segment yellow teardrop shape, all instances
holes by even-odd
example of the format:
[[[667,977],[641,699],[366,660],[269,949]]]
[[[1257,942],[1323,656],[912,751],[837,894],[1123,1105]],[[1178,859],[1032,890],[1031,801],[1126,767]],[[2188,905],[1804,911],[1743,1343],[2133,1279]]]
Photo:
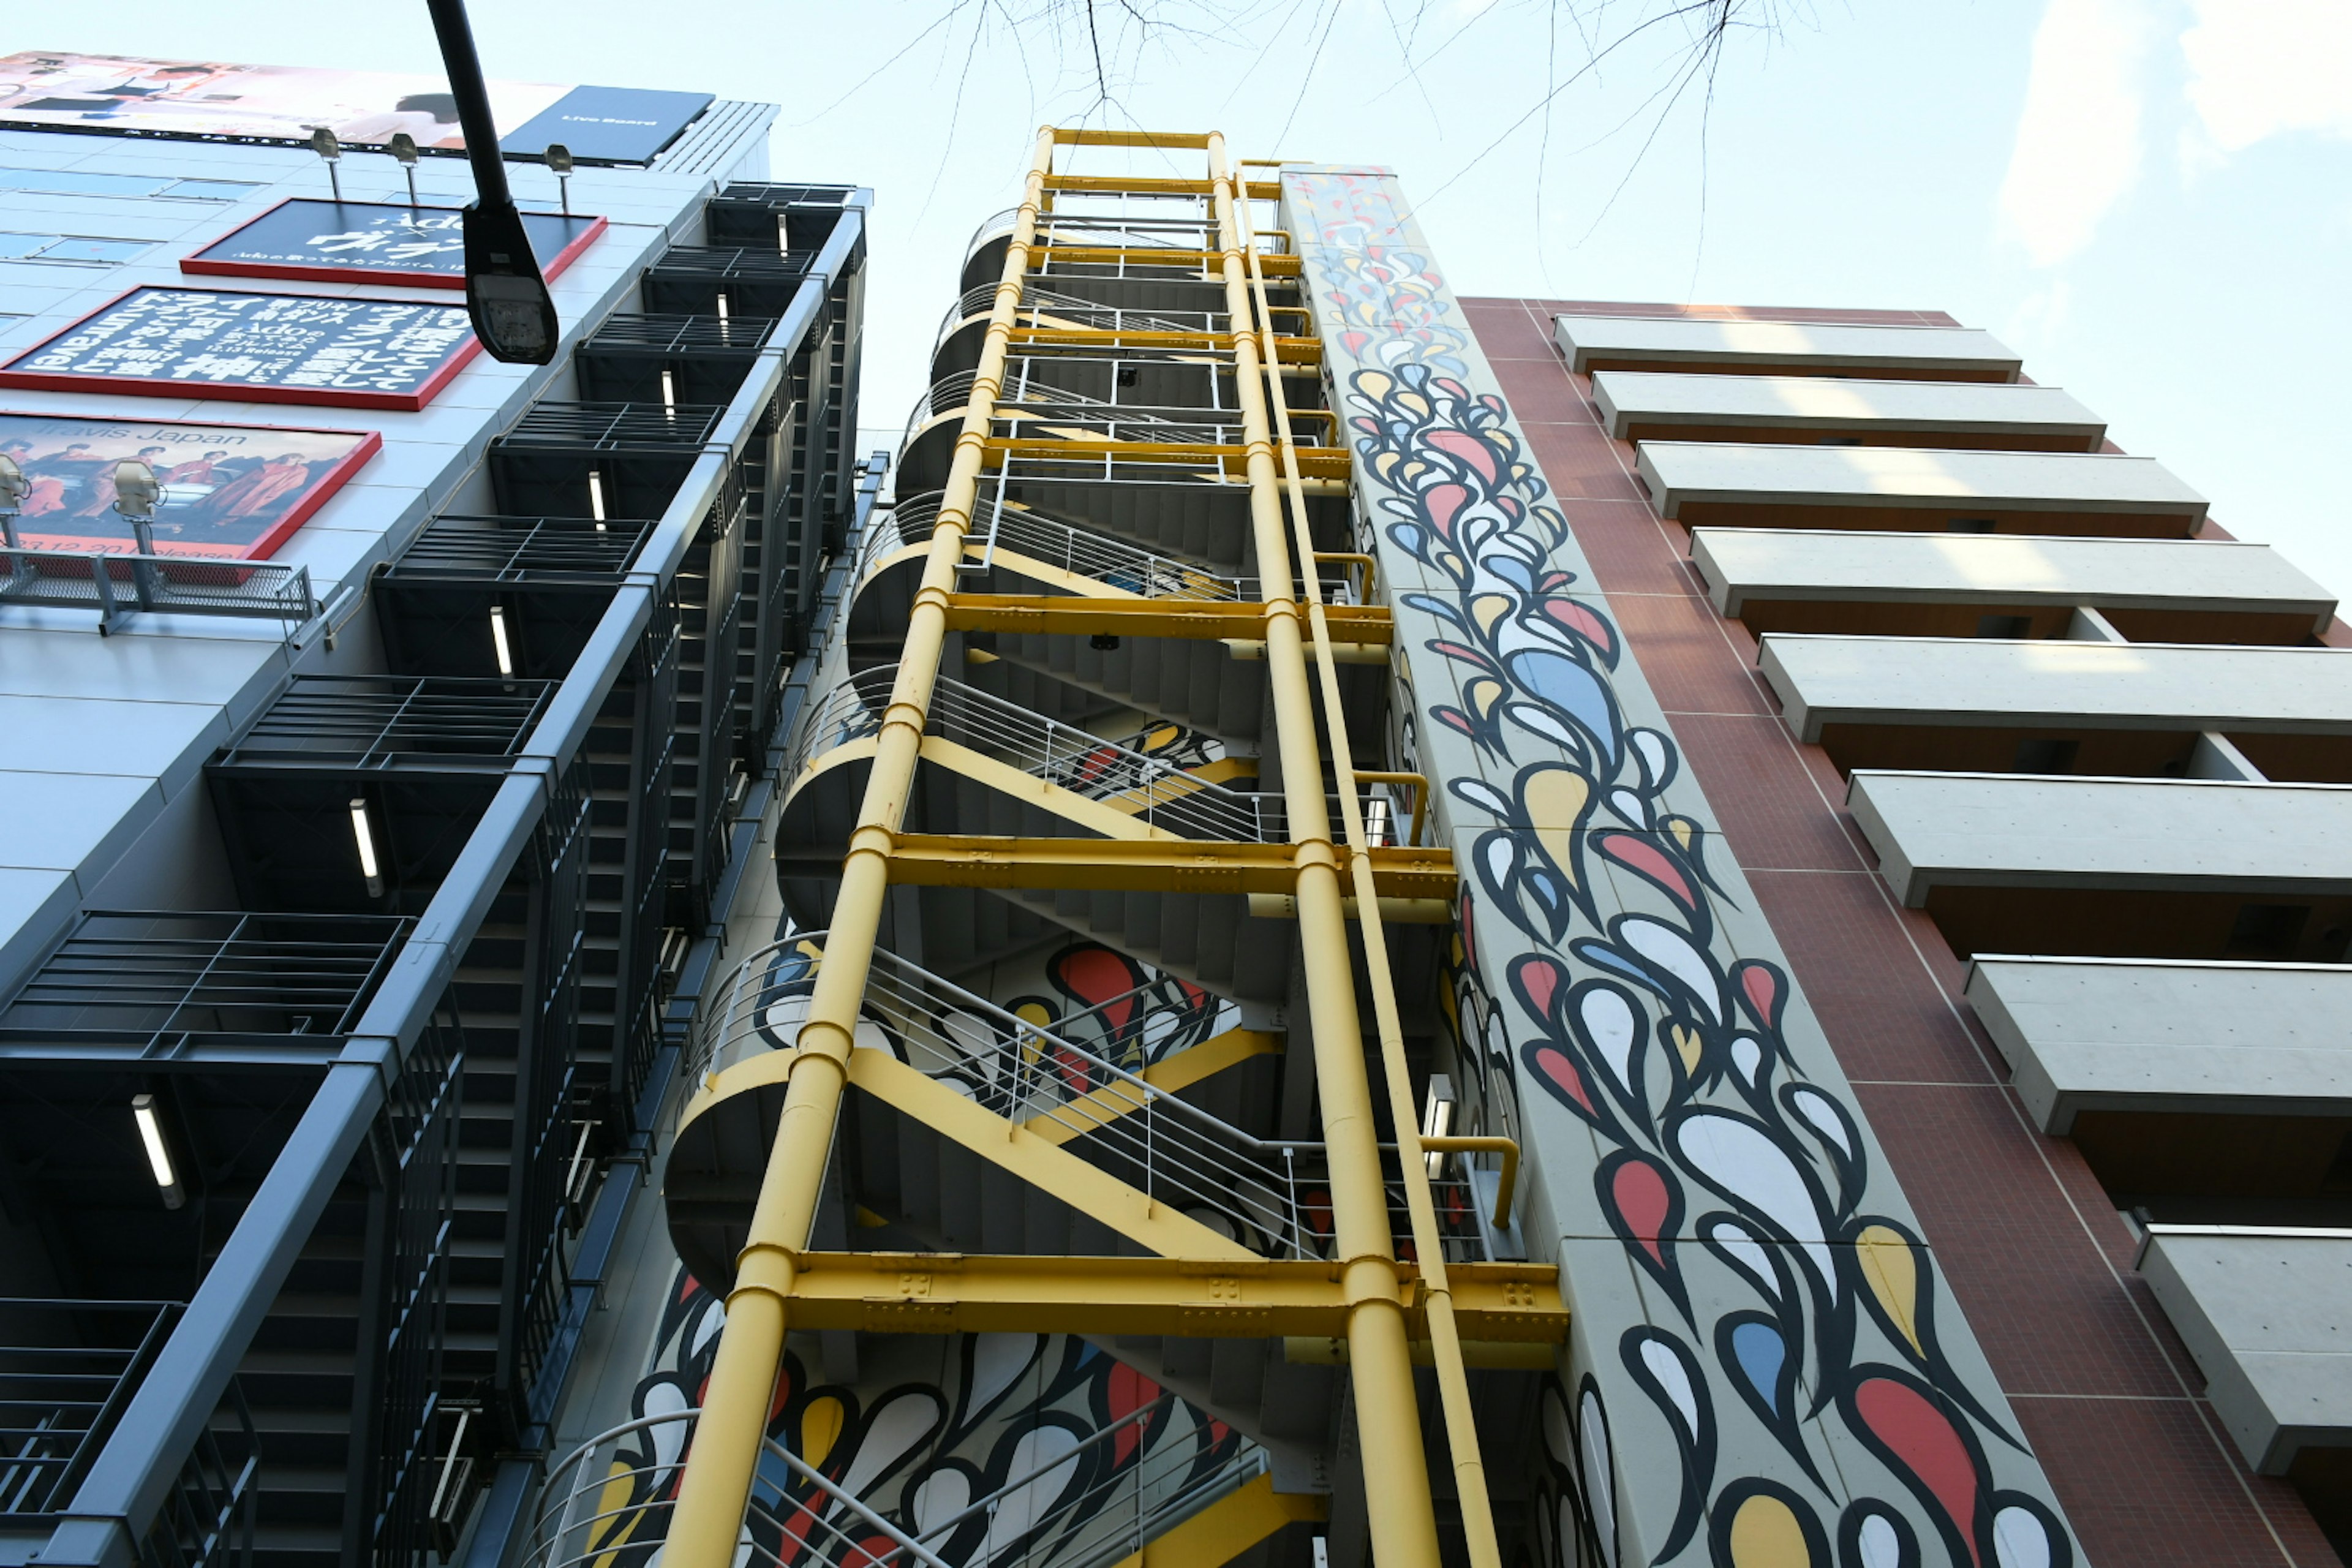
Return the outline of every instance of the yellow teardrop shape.
[[[1776,1497],[1759,1494],[1748,1497],[1740,1505],[1728,1535],[1729,1556],[1736,1568],[1811,1568],[1811,1558],[1801,1523],[1787,1504]]]
[[[1895,1323],[1916,1354],[1926,1357],[1917,1325],[1918,1264],[1908,1241],[1886,1226],[1874,1225],[1864,1227],[1855,1237],[1856,1256],[1863,1276],[1889,1319]]]
[[[1703,1042],[1696,1031],[1676,1025],[1672,1031],[1673,1042],[1686,1076],[1695,1074],[1700,1058]]]
[[[803,1418],[801,1436],[801,1457],[812,1466],[821,1466],[839,1436],[845,1421],[845,1411],[838,1398],[827,1396],[813,1401]]]
[[[1512,602],[1508,595],[1494,594],[1479,595],[1473,599],[1469,606],[1473,616],[1482,632],[1491,633],[1494,626],[1509,609]]]

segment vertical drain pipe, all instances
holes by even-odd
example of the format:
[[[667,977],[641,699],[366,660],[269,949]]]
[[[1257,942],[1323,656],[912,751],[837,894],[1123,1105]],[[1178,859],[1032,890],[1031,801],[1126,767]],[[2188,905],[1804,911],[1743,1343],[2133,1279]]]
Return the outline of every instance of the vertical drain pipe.
[[[1370,1539],[1380,1568],[1436,1568],[1439,1559],[1433,1513],[1351,965],[1336,852],[1330,836],[1298,608],[1292,591],[1288,542],[1244,262],[1236,193],[1221,133],[1207,137],[1213,206],[1244,436],[1253,532],[1262,588],[1265,652],[1294,852],[1295,896],[1330,1179],[1335,1235],[1346,1300],[1349,1365],[1364,1469]]]
[[[786,1096],[751,1226],[664,1553],[667,1568],[732,1568],[787,1333],[786,1305],[811,1226],[829,1154],[887,886],[889,856],[905,815],[944,640],[949,603],[977,489],[1055,142],[1050,126],[1040,132],[905,640],[856,827],[851,837],[824,952],[787,1081]]]
[[[1435,1373],[1471,1568],[1500,1568],[1499,1547],[1467,1383],[1444,1251],[1409,1086],[1409,1071],[1362,813],[1328,616],[1314,565],[1314,547],[1299,460],[1279,365],[1263,270],[1245,203],[1239,211],[1264,351],[1265,383],[1299,559],[1346,837],[1375,1023],[1423,1288]]]

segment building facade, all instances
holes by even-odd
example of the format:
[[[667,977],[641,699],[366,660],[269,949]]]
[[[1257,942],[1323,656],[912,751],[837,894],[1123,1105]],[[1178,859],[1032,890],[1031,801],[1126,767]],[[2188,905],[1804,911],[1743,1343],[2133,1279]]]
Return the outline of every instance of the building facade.
[[[0,431],[9,545],[0,585],[0,784],[11,824],[0,889],[0,1560],[281,1567],[511,1558],[572,1391],[594,1381],[598,1293],[632,1225],[680,1055],[747,873],[802,659],[827,610],[823,574],[880,482],[854,452],[868,192],[768,180],[769,106],[582,88],[548,105],[498,89],[509,157],[569,141],[578,163],[562,182],[537,159],[510,165],[564,329],[556,363],[540,370],[478,358],[454,285],[467,164],[432,144],[436,97],[353,73],[18,55],[0,78]],[[343,127],[331,164],[303,144],[312,118]],[[384,143],[411,129],[428,151],[397,160]]]

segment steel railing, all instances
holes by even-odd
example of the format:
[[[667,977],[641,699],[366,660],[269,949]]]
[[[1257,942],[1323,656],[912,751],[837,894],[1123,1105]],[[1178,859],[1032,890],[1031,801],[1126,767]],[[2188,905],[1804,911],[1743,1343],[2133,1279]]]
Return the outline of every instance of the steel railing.
[[[0,604],[96,611],[102,633],[110,633],[127,616],[136,611],[278,620],[291,632],[319,613],[307,567],[127,551],[23,549],[13,544],[0,546]]]
[[[698,1410],[688,1410],[631,1421],[593,1437],[560,1462],[549,1476],[523,1561],[530,1568],[648,1568],[667,1538]],[[784,1568],[792,1563],[820,1563],[841,1568],[950,1568],[940,1556],[914,1541],[877,1510],[774,1440],[765,1438],[735,1560],[738,1568]]]
[[[1045,1029],[887,951],[875,951],[857,1033],[859,1046],[884,1049],[925,1075],[951,1084],[984,1110],[1053,1139],[1111,1176],[1265,1257],[1319,1259],[1331,1238],[1327,1155],[1321,1142],[1255,1138],[1075,1041],[1064,1026]],[[793,1048],[823,957],[824,931],[790,937],[746,957],[695,1045],[689,1081],[706,1084],[732,1067],[774,1050]],[[1488,1257],[1467,1164],[1450,1155],[1433,1184],[1449,1260],[1479,1260]],[[1396,1147],[1383,1145],[1391,1230],[1402,1255],[1411,1255],[1411,1227]]]
[[[1138,821],[1188,838],[1268,843],[1281,838],[1272,808],[1279,799],[1202,780],[1175,763],[1145,754],[949,679],[940,677],[934,685],[927,731],[1087,798],[1108,804]],[[898,669],[895,664],[867,669],[841,681],[813,708],[798,728],[782,775],[790,784],[823,752],[877,731]]]
[[[737,1563],[772,1568],[797,1562],[856,1568],[1106,1568],[1268,1470],[1266,1450],[1234,1433],[1206,1447],[1184,1439],[1200,1426],[1172,1395],[1164,1395],[1007,1481],[994,1491],[911,1535],[869,1500],[856,1496],[774,1441],[768,1439],[740,1540]],[[523,1563],[528,1568],[646,1568],[667,1536],[675,1488],[699,1411],[688,1410],[629,1423],[593,1438],[554,1468]],[[1135,1444],[1135,1457],[1123,1464],[1111,1457],[1124,1441]]]
[[[1253,602],[1259,596],[1255,579],[1222,574],[1189,560],[1163,554],[1024,507],[985,499],[975,509],[966,529],[966,553],[981,551],[981,565],[992,564],[997,549],[1144,597],[1218,602]],[[887,519],[867,531],[856,576],[861,583],[889,553],[907,547],[928,545],[936,523],[941,494],[934,490],[899,502]]]

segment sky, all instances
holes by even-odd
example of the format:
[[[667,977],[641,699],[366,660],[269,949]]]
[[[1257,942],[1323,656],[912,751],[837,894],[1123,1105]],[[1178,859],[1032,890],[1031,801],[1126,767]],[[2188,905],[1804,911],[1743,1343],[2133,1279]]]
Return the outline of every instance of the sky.
[[[1131,5],[1081,0],[869,0],[836,5],[712,0],[473,0],[479,52],[494,78],[696,90],[783,104],[772,152],[774,177],[874,187],[863,424],[893,431],[923,386],[929,346],[975,225],[1014,202],[1039,122],[1224,131],[1235,155],[1392,165],[1456,293],[1937,310],[2007,341],[2035,381],[2064,386],[2105,417],[2124,449],[2154,456],[2212,500],[2215,519],[2238,537],[2272,542],[2331,589],[2352,594],[2352,510],[2344,489],[2352,321],[2340,301],[2352,265],[2352,3],[2319,0],[1746,0],[1708,78],[1687,73],[1691,36],[1671,0],[1134,0]],[[36,30],[23,15],[0,51],[34,47],[395,70],[438,69],[422,4],[357,7],[247,0],[230,10],[148,0],[99,0]],[[1103,102],[1093,62],[1098,42],[1113,96]]]

